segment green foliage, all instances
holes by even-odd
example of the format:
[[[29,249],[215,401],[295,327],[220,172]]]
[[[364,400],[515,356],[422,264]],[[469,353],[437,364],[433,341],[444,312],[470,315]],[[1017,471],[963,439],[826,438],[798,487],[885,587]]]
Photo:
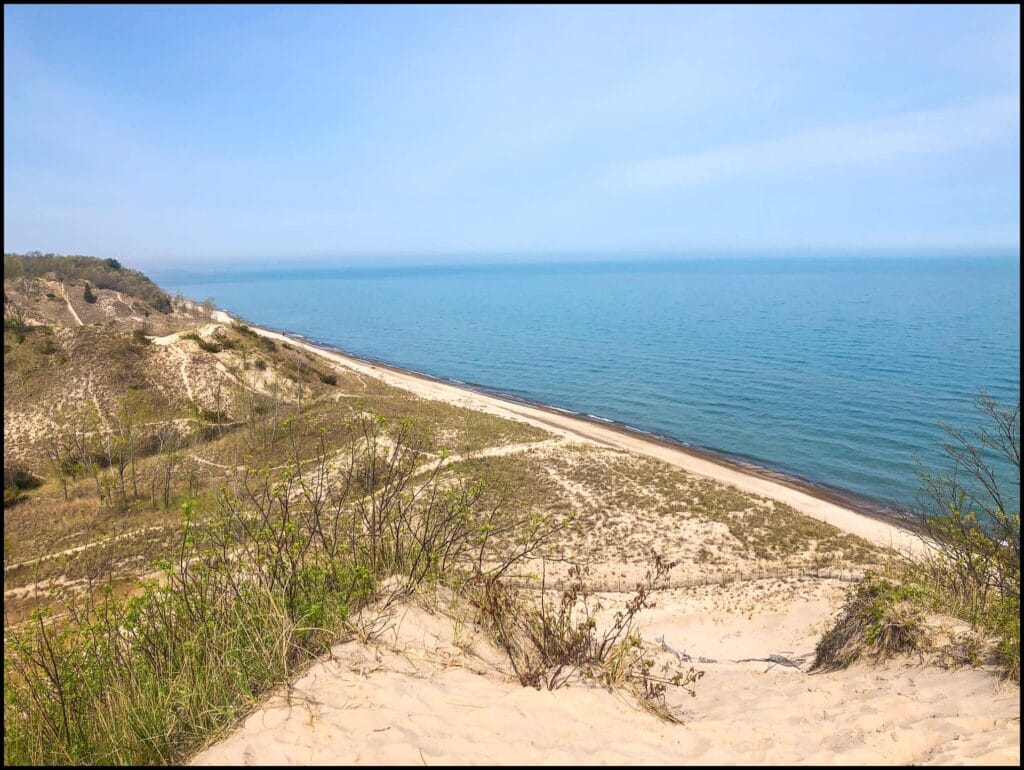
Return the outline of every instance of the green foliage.
[[[65,282],[84,281],[98,288],[118,291],[146,302],[162,313],[169,313],[171,309],[170,297],[141,272],[125,268],[115,259],[101,259],[84,256],[66,256],[34,252],[27,254],[17,254],[9,253],[4,255],[4,279],[24,277],[41,277],[52,273],[58,281]]]
[[[921,622],[923,609],[932,604],[932,597],[924,586],[914,583],[897,584],[881,578],[870,578],[859,584],[847,600],[836,623],[825,633],[816,646],[813,669],[832,670],[847,667],[869,653],[877,659],[920,649],[922,642]]]
[[[320,381],[325,384],[333,386],[337,386],[337,376],[333,374],[318,373]]]
[[[26,340],[26,334],[30,331],[30,327],[18,318],[8,316],[4,318],[4,327],[5,333],[10,333],[13,340],[19,345]]]
[[[91,290],[90,284],[87,280],[85,283],[83,297],[84,300],[89,303],[94,303],[97,301],[97,297],[95,295]]]
[[[140,596],[118,601],[107,591],[100,600],[71,608],[74,623],[59,626],[42,613],[8,635],[6,671],[15,666],[19,676],[5,681],[5,764],[178,764],[210,734],[224,729],[253,707],[274,686],[292,675],[306,662],[328,649],[352,607],[364,603],[373,587],[368,574],[349,570],[308,567],[296,570],[289,595],[279,585],[271,589],[254,580],[239,581],[236,569],[225,562],[211,567],[201,561],[195,564],[178,563],[184,572],[164,571],[165,584],[148,583]],[[197,556],[193,539],[185,539],[187,553]]]

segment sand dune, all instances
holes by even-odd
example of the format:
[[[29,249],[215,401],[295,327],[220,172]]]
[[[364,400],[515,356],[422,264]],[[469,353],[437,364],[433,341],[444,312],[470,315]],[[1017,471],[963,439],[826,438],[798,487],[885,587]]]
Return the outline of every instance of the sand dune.
[[[671,725],[640,709],[631,696],[579,682],[553,692],[524,688],[510,676],[501,655],[467,624],[460,626],[434,607],[403,606],[377,644],[344,643],[249,718],[229,737],[196,756],[194,764],[487,764],[728,764],[773,763],[826,764],[873,763],[1017,764],[1019,753],[1019,690],[982,671],[948,671],[897,660],[878,667],[858,666],[842,672],[818,674],[757,662],[732,662],[785,650],[795,657],[812,650],[821,621],[842,589],[830,581],[794,580],[665,594],[647,619],[644,634],[715,662],[693,664],[706,672],[693,698],[681,693],[669,699],[685,722]],[[711,608],[717,602],[741,604],[745,598],[763,609],[746,613]]]

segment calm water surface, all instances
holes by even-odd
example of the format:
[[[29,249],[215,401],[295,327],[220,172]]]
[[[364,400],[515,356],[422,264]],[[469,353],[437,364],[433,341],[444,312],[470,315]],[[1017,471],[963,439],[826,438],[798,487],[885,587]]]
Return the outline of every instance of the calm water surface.
[[[195,298],[214,297],[218,306],[256,323],[292,331],[359,355],[623,423],[731,455],[888,504],[912,505],[919,489],[915,456],[934,467],[942,437],[938,421],[964,427],[978,422],[970,401],[981,387],[1003,402],[1020,399],[1019,260],[1002,258],[730,259],[663,262],[416,268],[253,269],[214,274],[165,273],[152,276],[163,288]]]

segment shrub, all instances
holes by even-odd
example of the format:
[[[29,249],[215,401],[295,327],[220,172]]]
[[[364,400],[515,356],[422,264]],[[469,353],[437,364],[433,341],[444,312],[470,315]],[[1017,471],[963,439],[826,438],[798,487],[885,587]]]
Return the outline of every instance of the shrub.
[[[201,407],[196,407],[195,410],[198,418],[206,423],[218,424],[226,422],[230,419],[229,415],[223,411],[211,410]]]
[[[24,499],[26,491],[36,488],[42,484],[42,480],[24,468],[19,466],[10,467],[4,466],[4,508],[14,505]]]
[[[151,344],[151,340],[148,335],[147,330],[143,328],[138,328],[132,331],[132,341],[136,344],[145,346]]]
[[[4,321],[4,327],[5,331],[23,331],[27,328],[25,323],[16,317],[10,316],[5,316]]]
[[[637,696],[645,707],[669,721],[680,721],[667,707],[665,697],[668,687],[679,687],[695,696],[694,684],[704,675],[700,670],[665,667],[661,676],[654,673],[654,661],[649,657],[635,626],[636,617],[642,610],[655,606],[650,596],[673,566],[655,553],[653,564],[631,598],[603,631],[599,631],[596,617],[603,608],[587,587],[585,571],[574,565],[570,570],[570,582],[557,603],[546,603],[546,590],[543,584],[540,608],[500,581],[477,576],[474,602],[485,624],[499,645],[506,653],[521,684],[538,688],[556,689],[567,684],[575,675],[594,680],[608,687],[624,687]]]
[[[898,585],[880,578],[863,581],[847,599],[835,624],[819,641],[815,649],[814,670],[833,670],[847,667],[869,653],[879,660],[896,654],[920,649],[922,612],[921,601],[928,596],[923,586],[913,583]]]
[[[337,386],[337,376],[333,374],[318,373],[320,381],[325,384],[333,386]]]
[[[232,321],[231,327],[233,330],[241,334],[255,338],[258,337],[257,333],[247,325],[238,321]]]
[[[95,303],[97,300],[97,298],[92,291],[90,285],[87,280],[84,287],[83,298],[86,302],[91,303]]]
[[[218,343],[211,341],[207,341],[194,332],[190,332],[182,335],[182,339],[187,339],[196,342],[199,348],[207,352],[213,353],[217,353],[221,352],[221,347]]]
[[[223,349],[227,349],[229,350],[238,348],[238,342],[217,332],[214,336],[214,342]]]

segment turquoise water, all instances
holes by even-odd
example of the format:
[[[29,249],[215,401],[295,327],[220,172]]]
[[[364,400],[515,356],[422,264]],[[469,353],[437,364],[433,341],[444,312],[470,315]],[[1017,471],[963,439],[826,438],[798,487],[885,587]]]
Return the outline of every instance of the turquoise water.
[[[978,422],[971,400],[981,387],[1004,402],[1020,399],[1019,261],[1006,258],[734,258],[666,262],[523,265],[511,266],[233,270],[230,274],[154,274],[165,289],[195,298],[214,297],[218,306],[258,324],[292,331],[361,356],[622,423],[730,455],[897,507],[913,505],[919,489],[915,456],[934,468],[943,436],[938,421],[965,427]]]

